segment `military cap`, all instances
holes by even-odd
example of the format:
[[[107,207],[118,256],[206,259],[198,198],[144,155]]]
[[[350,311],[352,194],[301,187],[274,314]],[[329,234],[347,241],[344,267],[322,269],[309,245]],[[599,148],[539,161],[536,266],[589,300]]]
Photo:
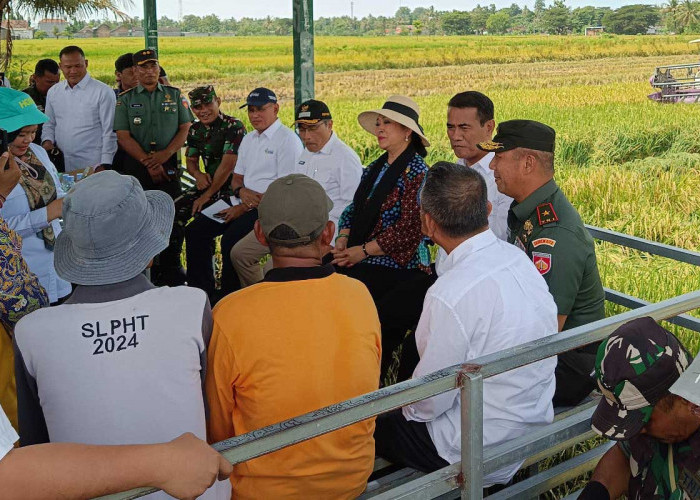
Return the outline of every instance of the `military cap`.
[[[495,137],[491,141],[481,142],[477,146],[480,150],[488,152],[502,152],[518,148],[524,148],[547,152],[554,152],[555,142],[555,133],[554,129],[542,123],[530,120],[511,120],[500,123],[497,129]]]
[[[199,106],[203,104],[210,103],[217,97],[213,85],[208,85],[206,86],[201,86],[194,89],[188,93],[191,105],[193,107]]]
[[[314,124],[322,120],[332,119],[330,111],[328,107],[324,102],[312,99],[303,102],[296,110],[295,117],[295,123]]]
[[[138,51],[133,54],[133,61],[134,65],[139,66],[152,61],[158,62],[158,58],[157,53],[154,49],[144,49],[139,51]]]
[[[115,70],[118,72],[123,72],[124,70],[134,66],[133,53],[127,53],[120,56],[116,59],[115,64]]]
[[[265,88],[260,87],[253,90],[249,94],[244,105],[240,106],[240,110],[241,109],[247,106],[263,106],[268,103],[277,103],[277,99],[276,95],[272,90]]]
[[[654,406],[668,393],[670,388],[688,366],[692,358],[677,338],[659,325],[650,317],[642,317],[629,322],[617,329],[599,346],[595,367],[595,372],[598,385],[604,396],[592,416],[592,429],[603,436],[613,440],[627,440],[640,432],[645,424],[649,422]]]
[[[316,181],[302,174],[291,174],[276,180],[271,183],[258,207],[259,223],[268,241],[280,244],[292,244],[309,242],[319,234],[329,220],[329,214],[333,207],[333,203],[322,186]],[[281,240],[270,238],[269,234],[281,225],[286,225],[296,233],[296,237],[288,240]]]

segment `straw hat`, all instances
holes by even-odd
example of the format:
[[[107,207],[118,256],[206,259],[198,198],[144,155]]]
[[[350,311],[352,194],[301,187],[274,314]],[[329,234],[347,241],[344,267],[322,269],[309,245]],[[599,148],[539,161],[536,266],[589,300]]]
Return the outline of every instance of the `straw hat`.
[[[424,146],[428,147],[430,144],[418,122],[419,118],[419,107],[417,103],[411,99],[404,96],[395,95],[389,97],[381,109],[366,111],[359,114],[358,119],[361,126],[370,133],[374,133],[377,115],[382,115],[400,124],[405,126],[420,136]]]

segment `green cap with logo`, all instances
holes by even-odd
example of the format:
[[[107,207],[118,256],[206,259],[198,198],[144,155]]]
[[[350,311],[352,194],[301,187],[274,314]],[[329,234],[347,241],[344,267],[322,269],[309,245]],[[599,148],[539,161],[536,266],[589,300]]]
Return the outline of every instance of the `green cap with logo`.
[[[12,132],[26,126],[42,124],[50,120],[45,114],[38,110],[37,106],[28,94],[6,87],[0,87],[0,128],[8,132]]]
[[[329,120],[333,118],[328,107],[324,102],[312,99],[310,99],[300,104],[295,113],[295,123],[315,124],[322,120]]]
[[[281,245],[290,244],[307,243],[319,236],[329,219],[329,214],[333,207],[333,203],[321,185],[313,179],[302,174],[291,174],[274,181],[270,184],[258,207],[259,223],[268,241]],[[283,225],[289,227],[296,235],[290,239],[280,240],[269,236],[274,230]]]
[[[599,346],[595,368],[597,383],[604,396],[592,416],[591,428],[597,433],[612,440],[627,440],[639,433],[650,419],[655,405],[666,395],[673,384],[687,368],[692,358],[677,338],[659,325],[650,317],[642,317],[629,322],[617,329]]]
[[[488,152],[503,152],[518,148],[524,148],[546,152],[554,152],[555,142],[555,130],[547,125],[536,121],[528,120],[511,120],[499,123],[495,137],[490,141],[482,142],[476,145],[480,150]]]
[[[205,104],[210,103],[217,97],[214,89],[213,85],[209,85],[205,86],[201,86],[194,89],[188,93],[190,101],[192,107],[196,107]]]

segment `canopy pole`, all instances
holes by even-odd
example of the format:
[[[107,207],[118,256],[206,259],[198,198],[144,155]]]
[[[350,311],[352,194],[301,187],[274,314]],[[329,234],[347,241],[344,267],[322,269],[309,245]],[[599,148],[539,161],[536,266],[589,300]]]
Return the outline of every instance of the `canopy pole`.
[[[313,17],[313,0],[293,0],[293,43],[295,108],[303,102],[314,97],[314,80],[315,76],[314,67],[314,40]]]
[[[144,14],[143,25],[145,40],[145,48],[148,49],[158,50],[158,42],[157,19],[156,6],[157,0],[144,0]]]

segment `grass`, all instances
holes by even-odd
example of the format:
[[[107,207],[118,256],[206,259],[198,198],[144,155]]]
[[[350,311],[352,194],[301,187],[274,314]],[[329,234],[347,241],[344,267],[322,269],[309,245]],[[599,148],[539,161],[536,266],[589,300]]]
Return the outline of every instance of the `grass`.
[[[587,223],[695,251],[700,250],[700,105],[660,105],[645,98],[652,90],[647,82],[655,66],[697,61],[686,36],[607,36],[599,38],[544,36],[512,37],[472,37],[392,37],[370,38],[320,37],[316,39],[316,96],[329,104],[337,134],[357,151],[365,163],[379,155],[375,140],[357,125],[358,112],[380,106],[389,94],[410,95],[422,106],[421,121],[432,144],[427,162],[454,159],[445,132],[446,103],[454,93],[468,89],[481,90],[495,102],[497,122],[513,118],[528,118],[542,121],[557,129],[556,179]],[[237,108],[251,89],[261,85],[273,88],[281,99],[281,120],[290,125],[292,118],[293,87],[291,38],[226,38],[161,39],[161,59],[173,83],[187,91],[200,84],[213,83],[224,102],[224,110],[248,121]],[[655,303],[700,288],[700,268],[601,242],[596,248],[603,285]],[[114,39],[75,40],[87,51],[92,75],[113,84],[113,61],[123,52],[142,48],[142,40]],[[30,65],[38,58],[55,56],[68,40],[15,41],[15,71],[25,60],[25,83]],[[700,348],[699,334],[667,325],[696,354]],[[608,315],[623,309],[608,303]]]

